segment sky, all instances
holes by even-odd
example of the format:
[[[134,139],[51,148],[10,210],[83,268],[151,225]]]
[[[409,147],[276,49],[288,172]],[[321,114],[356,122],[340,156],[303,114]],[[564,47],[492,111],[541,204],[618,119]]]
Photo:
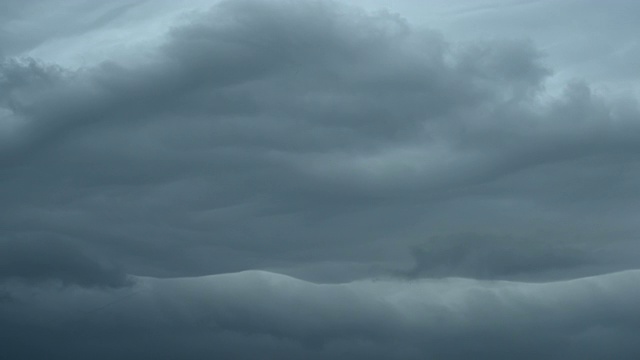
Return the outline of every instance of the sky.
[[[10,359],[426,359],[638,359],[640,355],[640,221],[640,78],[639,1],[630,0],[359,0],[338,1],[320,0],[0,0],[0,340],[0,357]]]

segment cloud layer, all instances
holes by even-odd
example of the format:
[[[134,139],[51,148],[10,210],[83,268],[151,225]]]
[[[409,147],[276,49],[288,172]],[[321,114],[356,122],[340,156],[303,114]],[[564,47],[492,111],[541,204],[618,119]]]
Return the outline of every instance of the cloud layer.
[[[0,338],[9,340],[8,358],[256,358],[313,358],[446,359],[472,358],[567,359],[638,359],[638,276],[637,205],[640,198],[640,109],[633,93],[608,92],[586,80],[605,77],[606,71],[567,81],[575,71],[561,66],[574,57],[544,57],[550,43],[491,36],[463,42],[390,11],[369,11],[349,4],[328,1],[236,0],[206,4],[193,0],[177,11],[170,2],[115,1],[101,6],[82,0],[50,2],[6,1],[7,11],[0,15]],[[458,14],[488,14],[483,21],[548,4],[504,2]],[[637,59],[627,37],[615,38],[611,37],[626,65]],[[570,6],[585,9],[575,19],[587,18],[601,6],[585,1]],[[497,22],[480,33],[494,34],[505,26]],[[622,1],[607,19],[632,5]],[[549,39],[546,32],[532,39]]]
[[[599,359],[610,356],[620,359],[635,359],[640,349],[636,339],[640,330],[640,314],[637,309],[640,293],[637,289],[640,274],[635,271],[546,284],[529,284],[509,282],[493,282],[459,279],[402,282],[386,281],[362,281],[337,285],[319,285],[272,273],[254,271],[189,279],[165,279],[139,278],[133,288],[110,294],[95,290],[85,290],[68,293],[42,291],[31,297],[16,291],[15,298],[29,302],[29,315],[19,304],[7,308],[1,314],[3,320],[16,326],[12,331],[5,331],[3,338],[29,339],[41,345],[35,348],[11,341],[3,351],[15,358],[46,356],[64,358],[91,356],[101,360],[115,357],[127,359],[175,358],[204,359],[213,356],[221,358],[250,359],[259,356],[270,358],[351,359],[420,359],[430,357],[446,359],[467,358],[487,359],[502,358],[537,359]]]
[[[167,33],[165,42],[143,64],[112,61],[73,71],[40,60],[5,58],[1,67],[3,121],[0,160],[3,165],[2,216],[7,242],[41,233],[70,240],[82,251],[93,251],[124,264],[128,272],[148,274],[202,274],[265,267],[294,267],[314,262],[383,263],[406,261],[409,250],[434,236],[454,236],[458,233],[498,234],[535,241],[541,236],[564,242],[568,234],[582,242],[627,241],[636,228],[628,215],[639,193],[635,183],[639,112],[636,101],[608,99],[581,82],[568,84],[564,93],[556,98],[545,93],[544,84],[550,73],[536,48],[527,41],[480,41],[469,46],[450,43],[436,32],[418,29],[392,13],[370,13],[328,2],[224,2],[207,13],[193,14]]]

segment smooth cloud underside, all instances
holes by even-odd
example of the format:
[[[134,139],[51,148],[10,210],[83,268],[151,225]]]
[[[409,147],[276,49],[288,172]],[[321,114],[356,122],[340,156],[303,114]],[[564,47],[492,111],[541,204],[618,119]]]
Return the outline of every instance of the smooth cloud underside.
[[[483,234],[456,234],[455,236],[441,237],[435,237],[412,249],[412,254],[415,261],[415,266],[407,271],[401,271],[398,275],[412,278],[428,276],[437,277],[456,276],[482,278],[488,279],[531,274],[562,269],[569,269],[582,266],[592,265],[596,262],[594,253],[575,245],[573,247],[563,246],[545,240],[517,239],[502,236]]]
[[[640,111],[635,98],[617,98],[581,80],[569,82],[559,91],[546,89],[554,73],[535,44],[524,40],[487,40],[458,44],[389,12],[374,13],[328,1],[270,1],[238,0],[221,2],[209,11],[186,14],[162,35],[163,43],[133,60],[113,59],[74,70],[42,59],[4,56],[0,61],[0,336],[9,340],[11,358],[255,358],[256,352],[267,358],[411,358],[637,359],[639,328],[637,271],[567,281],[530,284],[495,280],[551,281],[638,267],[637,216],[640,139]],[[122,1],[101,16],[97,11],[81,25],[67,24],[51,37],[97,28],[137,5]],[[15,41],[0,27],[0,55],[45,41],[43,33]],[[234,272],[260,268],[299,277],[304,281],[268,272],[249,272],[194,278],[188,276]],[[22,8],[14,1],[0,21]]]

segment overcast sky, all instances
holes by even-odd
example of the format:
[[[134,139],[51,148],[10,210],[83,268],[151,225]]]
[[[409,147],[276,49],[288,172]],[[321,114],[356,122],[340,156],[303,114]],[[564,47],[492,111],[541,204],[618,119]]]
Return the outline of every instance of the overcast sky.
[[[427,359],[640,359],[640,220],[640,39],[640,1],[554,0],[225,0],[0,0],[0,342],[0,357],[11,359]]]

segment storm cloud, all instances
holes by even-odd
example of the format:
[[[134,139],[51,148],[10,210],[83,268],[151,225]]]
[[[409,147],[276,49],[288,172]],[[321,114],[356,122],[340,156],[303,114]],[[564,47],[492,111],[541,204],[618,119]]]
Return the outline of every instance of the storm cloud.
[[[636,93],[607,90],[620,85],[620,77],[569,65],[568,50],[553,50],[547,33],[492,20],[501,14],[535,22],[541,9],[567,8],[542,2],[513,3],[505,0],[487,8],[460,1],[461,10],[447,16],[487,25],[476,35],[453,21],[441,31],[415,20],[423,5],[406,14],[349,2],[267,0],[187,1],[182,9],[170,2],[117,1],[95,7],[88,1],[5,2],[8,10],[0,16],[0,205],[0,331],[14,340],[15,358],[37,357],[50,351],[63,358],[86,357],[100,346],[105,357],[200,357],[216,348],[222,358],[251,358],[255,348],[274,358],[423,358],[510,357],[540,359],[595,358],[604,353],[623,359],[640,352],[630,339],[637,335],[637,317],[630,304],[638,296],[632,284],[639,264],[638,229],[640,114]],[[631,40],[609,29],[626,63],[636,59]],[[586,9],[575,21],[587,21],[601,5],[578,0],[572,6]],[[604,17],[608,19],[631,5],[620,0]],[[31,336],[42,346],[21,350]],[[494,35],[512,26],[517,37]],[[568,21],[573,17],[567,10],[558,16]],[[408,12],[409,3],[400,1],[398,8]],[[83,345],[68,346],[79,335]],[[461,296],[441,297],[440,290]]]
[[[24,349],[16,342],[2,350],[12,358],[41,356],[113,358],[166,358],[183,357],[197,359],[215,357],[247,359],[259,356],[270,358],[355,359],[365,358],[382,359],[396,358],[419,359],[426,357],[444,358],[600,359],[613,353],[619,359],[634,359],[640,349],[636,339],[640,328],[638,272],[634,271],[541,285],[506,282],[486,282],[466,279],[424,280],[408,282],[378,281],[361,281],[336,285],[319,285],[276,274],[253,271],[188,279],[137,279],[133,292],[109,294],[85,290],[72,293],[44,293],[29,302],[29,315],[17,304],[1,314],[3,321],[19,323],[15,330],[4,332],[3,338],[36,341],[41,347]],[[63,328],[63,333],[51,333],[56,328]]]

